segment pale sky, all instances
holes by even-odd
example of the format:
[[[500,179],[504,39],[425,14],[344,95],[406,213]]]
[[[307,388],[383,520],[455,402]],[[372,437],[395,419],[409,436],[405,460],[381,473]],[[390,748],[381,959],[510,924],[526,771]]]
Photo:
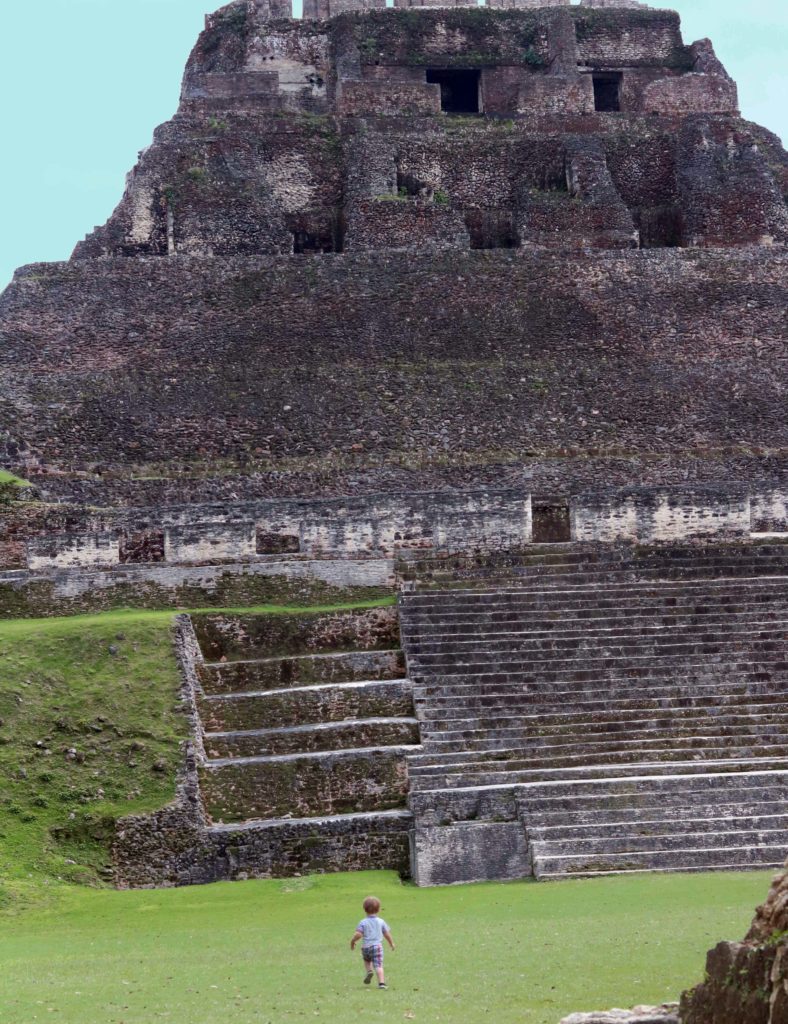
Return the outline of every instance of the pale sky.
[[[66,259],[77,241],[108,217],[122,194],[125,174],[135,164],[137,151],[149,144],[155,126],[171,117],[177,106],[181,73],[212,0],[1,0],[0,37],[6,40],[0,70],[0,93],[4,98],[3,158],[0,169],[0,289],[9,281],[14,268],[25,263]],[[681,12],[685,42],[709,35],[730,73],[738,80],[743,115],[788,139],[788,0],[676,0],[667,4]]]

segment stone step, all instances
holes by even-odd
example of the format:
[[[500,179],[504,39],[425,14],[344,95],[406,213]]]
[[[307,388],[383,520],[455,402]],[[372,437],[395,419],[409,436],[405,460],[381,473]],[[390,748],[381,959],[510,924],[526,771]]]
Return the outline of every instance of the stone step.
[[[213,695],[197,699],[200,716],[207,732],[223,732],[255,729],[282,728],[357,718],[413,716],[413,702],[410,682],[406,679],[388,681],[366,680],[349,683],[299,687],[284,690]]]
[[[574,576],[597,580],[605,577],[616,578],[656,578],[661,574],[668,578],[694,577],[701,573],[712,578],[728,575],[735,576],[743,569],[758,575],[780,570],[786,563],[785,551],[765,552],[745,550],[738,556],[717,552],[684,553],[675,557],[653,556],[616,561],[604,560],[566,560],[540,564],[479,567],[468,570],[437,570],[410,581],[418,587],[464,585],[472,587],[488,580],[538,580],[549,584],[551,578]]]
[[[565,562],[623,563],[651,558],[689,557],[715,554],[733,558],[780,554],[785,545],[777,542],[754,542],[747,540],[729,543],[648,545],[600,544],[584,542],[567,542],[496,552],[445,554],[438,553],[421,556],[416,552],[412,556],[398,559],[398,569],[410,568],[422,572],[444,569],[466,568],[473,569],[499,565],[547,565]]]
[[[548,566],[567,562],[579,564],[628,565],[654,561],[662,562],[681,561],[693,558],[748,559],[779,555],[785,548],[784,544],[776,540],[754,542],[747,540],[739,543],[723,544],[691,544],[626,546],[620,543],[595,543],[569,542],[558,544],[552,549],[531,550],[525,546],[518,550],[434,555],[399,561],[400,569],[415,569],[420,572],[463,570],[473,571],[494,568]]]
[[[780,831],[788,835],[788,813],[774,813],[775,807],[761,803],[760,805],[723,805],[724,811],[719,807],[710,808],[710,817],[700,816],[695,808],[682,808],[682,817],[620,820],[611,822],[599,822],[594,819],[587,825],[539,825],[530,820],[525,822],[529,840],[546,853],[560,845],[608,840],[620,841],[624,838],[644,840],[650,837],[683,837],[690,831],[695,835],[706,835],[712,838],[719,834],[746,829],[755,832]],[[759,809],[753,813],[753,806]]]
[[[713,640],[725,636],[735,637],[741,634],[752,634],[760,638],[785,635],[788,618],[781,614],[767,619],[762,614],[757,616],[737,616],[728,622],[722,622],[716,617],[700,623],[680,623],[671,627],[655,624],[630,627],[620,625],[607,629],[549,630],[522,629],[499,633],[493,633],[478,629],[463,635],[428,637],[408,642],[406,648],[409,659],[420,659],[425,656],[443,653],[514,652],[525,650],[565,651],[584,646],[593,647],[604,647],[611,644],[636,643],[640,646],[668,642],[689,642],[696,638]]]
[[[780,578],[786,575],[785,558],[775,558],[769,562],[705,565],[692,562],[683,567],[644,567],[640,568],[581,570],[534,574],[500,573],[486,577],[428,581],[416,584],[415,594],[428,594],[439,592],[449,594],[456,590],[484,592],[519,589],[528,593],[554,589],[568,590],[596,585],[602,587],[624,584],[667,582],[695,582],[725,579]]]
[[[329,722],[285,728],[206,733],[204,737],[205,750],[209,759],[226,759],[320,751],[404,745],[417,745],[419,741],[419,725],[415,718],[371,718]]]
[[[663,766],[651,763],[632,764],[623,770],[614,767],[602,773],[595,769],[583,769],[554,774],[553,778],[525,782],[509,781],[494,785],[451,788],[411,789],[408,802],[419,821],[437,825],[441,820],[490,819],[512,820],[518,818],[530,824],[589,824],[631,819],[641,814],[650,819],[689,814],[689,807],[701,817],[713,816],[709,811],[716,805],[747,805],[771,802],[772,806],[783,807],[788,799],[788,758],[757,758],[740,761],[678,762]]]
[[[612,607],[622,607],[622,598],[634,597],[644,601],[663,601],[674,597],[678,601],[697,599],[701,595],[761,593],[785,589],[787,572],[779,576],[766,577],[701,579],[681,581],[667,580],[654,583],[634,582],[610,583],[603,587],[589,581],[583,587],[573,587],[564,591],[560,589],[527,591],[522,587],[505,587],[486,591],[453,589],[444,591],[406,592],[400,596],[400,614],[409,618],[414,615],[466,611],[475,609],[495,611],[537,607],[561,607],[567,605],[582,605],[592,598],[594,603],[605,602]]]
[[[476,675],[493,668],[498,672],[511,673],[526,669],[539,672],[544,668],[565,671],[583,666],[597,670],[617,670],[673,660],[678,664],[684,664],[687,658],[723,661],[746,653],[749,658],[763,662],[780,661],[785,658],[788,648],[784,639],[775,637],[765,630],[761,636],[744,634],[732,640],[720,639],[654,644],[641,646],[635,643],[624,643],[585,650],[569,649],[564,656],[549,657],[550,652],[536,651],[530,658],[527,651],[514,652],[506,656],[492,652],[477,652],[460,656],[446,655],[419,655],[409,659],[410,676],[418,680],[428,673],[432,675]]]
[[[758,741],[774,743],[785,742],[788,735],[787,718],[777,720],[755,721],[732,725],[716,725],[712,722],[678,726],[662,730],[649,727],[625,729],[594,729],[538,734],[521,729],[499,730],[495,733],[482,731],[472,736],[459,735],[455,738],[437,739],[429,734],[423,734],[426,753],[451,753],[462,754],[468,751],[484,751],[496,756],[502,749],[517,750],[521,759],[536,759],[593,756],[608,751],[683,749],[702,751],[708,749],[725,750],[740,745],[756,745]]]
[[[403,575],[404,579],[424,584],[434,581],[458,581],[479,580],[488,577],[538,577],[552,574],[583,573],[594,575],[605,572],[622,573],[649,570],[683,571],[695,567],[714,570],[727,570],[742,565],[755,566],[785,563],[786,555],[783,545],[778,545],[772,548],[743,547],[737,550],[698,549],[673,552],[657,552],[625,558],[610,558],[601,553],[596,557],[582,557],[568,553],[553,558],[517,559],[465,566],[441,564],[415,570],[410,566]]]
[[[607,627],[584,626],[574,630],[565,630],[560,627],[547,629],[531,628],[522,624],[510,630],[489,630],[481,623],[468,627],[465,633],[439,634],[428,634],[408,640],[405,649],[409,659],[420,656],[424,653],[480,648],[497,649],[520,649],[521,643],[531,647],[542,645],[547,648],[575,646],[578,642],[597,643],[616,641],[627,642],[637,641],[640,637],[656,641],[673,636],[688,640],[698,636],[716,637],[728,633],[761,633],[769,631],[773,634],[784,635],[788,618],[784,611],[773,616],[751,615],[735,615],[725,622],[715,615],[700,623],[684,622],[666,628],[653,621],[651,625],[630,626],[624,623],[614,623]]]
[[[767,757],[731,762],[709,762],[702,764],[695,762],[679,762],[666,767],[666,772],[651,771],[648,764],[631,766],[630,772],[597,777],[590,771],[577,774],[572,778],[539,782],[517,788],[518,804],[522,813],[534,814],[539,812],[592,809],[596,810],[609,806],[639,806],[642,801],[646,803],[687,804],[687,793],[703,795],[708,800],[710,791],[720,791],[726,802],[730,802],[730,791],[746,788],[757,794],[762,787],[788,792],[788,757],[771,759]]]
[[[562,877],[577,877],[639,871],[671,871],[760,870],[781,866],[784,862],[788,840],[788,836],[783,836],[783,841],[770,845],[727,847],[723,849],[704,849],[684,848],[635,852],[631,851],[603,854],[595,856],[571,855],[534,858],[534,876],[540,880]]]
[[[697,625],[714,621],[728,623],[742,617],[755,618],[761,616],[769,620],[785,615],[788,608],[788,588],[779,592],[759,596],[758,600],[738,598],[732,601],[708,603],[696,600],[681,608],[670,604],[645,608],[632,605],[614,608],[601,608],[589,602],[583,607],[531,610],[523,614],[513,611],[489,613],[469,612],[457,616],[413,616],[403,627],[403,640],[406,644],[426,640],[450,639],[467,635],[469,631],[480,631],[491,636],[525,632],[538,633],[593,631],[647,627],[669,627],[681,625]]]
[[[772,808],[785,806],[788,795],[788,765],[784,759],[780,762],[760,761],[741,763],[735,771],[728,762],[723,773],[719,765],[677,766],[677,771],[664,775],[613,775],[606,778],[569,778],[565,780],[410,792],[408,802],[419,824],[429,826],[468,820],[519,821],[529,826],[562,825],[592,826],[596,823],[625,822],[636,820],[668,820],[713,817],[715,805],[744,808],[771,802]]]
[[[576,762],[581,752],[598,763],[600,755],[603,762],[607,750],[613,763],[620,753],[631,749],[626,744],[633,739],[631,732],[599,734],[593,737],[572,733],[551,738],[552,742],[542,742],[534,736],[529,746],[522,736],[507,744],[502,740],[490,748],[481,747],[477,749],[460,745],[454,749],[439,746],[428,740],[421,751],[410,759],[410,771],[414,783],[421,776],[482,771],[517,771],[534,767],[536,758],[543,760],[555,757],[566,760],[568,769]],[[708,760],[711,755],[711,747],[703,747],[715,738],[687,730],[684,736],[645,730],[643,735],[635,738],[635,751],[640,748],[638,744],[650,743],[655,751],[669,751],[687,746],[696,760]],[[717,737],[722,759],[729,760],[731,755],[726,750],[740,738],[735,734],[727,737]],[[766,726],[772,733],[772,739],[778,742],[784,739],[779,726]],[[695,737],[701,742],[700,752],[690,744]],[[562,746],[574,746],[580,749],[576,752],[561,750]],[[752,742],[751,738],[744,737],[749,746]],[[659,760],[665,760],[664,754],[659,755]]]
[[[732,686],[726,693],[712,684],[699,692],[697,687],[676,685],[655,690],[645,690],[641,696],[633,696],[631,691],[622,691],[628,695],[615,697],[601,693],[596,699],[579,698],[571,691],[563,700],[537,693],[475,693],[419,698],[415,701],[419,717],[426,729],[434,729],[440,721],[455,717],[487,714],[493,715],[507,711],[539,718],[543,715],[562,715],[568,720],[582,720],[588,715],[595,721],[598,715],[626,715],[633,712],[679,709],[730,708],[766,708],[784,702],[786,698],[785,682],[750,682],[745,688]]]
[[[587,736],[599,734],[641,732],[645,730],[676,730],[680,733],[699,727],[713,726],[721,730],[735,729],[739,726],[759,725],[771,723],[779,725],[788,722],[788,695],[783,694],[783,700],[764,707],[746,704],[723,710],[720,706],[698,707],[670,706],[657,716],[644,714],[643,709],[600,711],[583,714],[572,712],[530,714],[526,713],[470,717],[424,716],[421,720],[424,735],[435,739],[472,738],[478,733],[498,734],[500,730],[518,730],[536,742],[553,737],[580,734]]]
[[[502,748],[518,750],[517,760],[524,763],[512,764],[512,758],[506,761],[507,770],[579,763],[586,757],[588,764],[596,764],[608,758],[611,762],[640,753],[664,759],[666,751],[682,751],[704,760],[715,750],[720,757],[731,756],[728,752],[742,749],[757,750],[758,743],[788,746],[788,717],[776,721],[754,722],[733,726],[716,726],[713,722],[659,730],[646,727],[642,728],[577,731],[541,736],[520,729],[500,730],[495,733],[480,731],[476,735],[442,739],[422,733],[423,746],[426,753],[475,753],[480,757],[496,757]]]
[[[788,745],[782,736],[771,743],[753,737],[749,743],[742,741],[727,746],[711,738],[696,744],[679,740],[662,744],[643,743],[630,748],[615,749],[605,748],[598,752],[592,752],[581,746],[574,751],[532,754],[518,757],[518,763],[494,761],[438,772],[410,771],[411,792],[422,792],[433,789],[457,789],[554,781],[575,777],[621,777],[638,774],[645,761],[653,773],[673,774],[675,765],[687,762],[697,771],[704,763],[719,768],[729,763],[734,771],[738,762],[764,759],[771,762],[788,758]]]
[[[657,793],[649,803],[646,794],[636,807],[622,800],[619,806],[591,807],[578,807],[573,804],[570,810],[553,810],[541,812],[522,810],[524,824],[535,837],[569,837],[575,833],[586,835],[590,829],[594,835],[615,834],[639,834],[639,830],[685,831],[690,820],[695,830],[702,830],[707,825],[712,830],[717,827],[716,822],[745,818],[755,821],[766,820],[774,816],[775,808],[784,808],[787,794],[786,787],[781,788],[760,783],[756,788],[741,787],[727,790],[717,801],[703,803],[710,797],[691,791],[686,794],[686,802],[673,805],[663,801]],[[781,813],[775,817],[786,817]],[[746,780],[746,774],[740,778]]]
[[[294,656],[333,652],[385,649],[399,646],[398,616],[395,608],[388,603],[377,606],[319,611],[300,610],[274,614],[250,612],[230,613],[201,613],[191,616],[196,638],[206,662],[245,660],[275,656]]]
[[[561,619],[557,617],[553,620],[527,619],[514,619],[508,623],[488,623],[470,621],[455,627],[427,627],[403,637],[405,648],[412,653],[437,644],[464,644],[475,638],[497,643],[516,641],[522,638],[541,639],[638,635],[647,635],[651,632],[708,629],[724,629],[756,622],[775,623],[788,621],[788,594],[784,600],[772,600],[753,610],[744,611],[733,605],[724,613],[714,610],[702,615],[633,615],[628,618]]]
[[[198,667],[199,680],[206,694],[216,694],[271,690],[315,684],[327,684],[358,680],[403,678],[406,674],[404,653],[399,648],[393,649],[357,652],[346,652],[305,656],[280,657],[207,664]]]
[[[530,834],[532,856],[543,863],[551,859],[576,858],[611,854],[617,856],[629,853],[656,852],[669,852],[686,849],[703,850],[720,850],[745,847],[759,848],[782,845],[788,854],[788,829],[783,827],[759,830],[747,827],[747,822],[737,820],[718,824],[718,831],[696,830],[694,821],[688,821],[682,833],[656,833],[637,836],[626,834],[616,836],[577,838],[566,840],[534,840]]]
[[[216,760],[201,767],[199,771],[201,797],[212,824],[286,816],[303,817],[386,810],[404,805],[407,789],[406,755],[416,748],[403,746],[342,750],[330,752]]]
[[[572,700],[588,693],[637,695],[666,687],[720,687],[720,693],[735,685],[742,686],[753,683],[773,683],[780,685],[788,681],[788,661],[752,662],[739,659],[714,661],[702,657],[680,661],[662,658],[659,662],[624,666],[620,668],[595,668],[551,669],[540,666],[539,672],[520,671],[441,674],[417,676],[412,680],[414,696],[421,701],[443,696],[530,694],[552,696]]]
[[[562,786],[561,799],[579,799],[585,795],[597,793],[582,788],[596,784],[602,786],[611,783],[631,782],[634,787],[629,792],[636,793],[638,779],[678,779],[688,775],[702,778],[707,775],[738,775],[748,772],[772,770],[786,770],[788,766],[788,754],[783,746],[772,756],[767,747],[758,747],[762,754],[740,758],[708,758],[704,760],[688,759],[675,756],[662,761],[649,758],[634,759],[628,762],[589,765],[584,763],[563,767],[478,772],[466,771],[455,774],[440,774],[416,773],[409,767],[412,799],[416,796],[424,797],[437,791],[477,791],[495,787],[534,786],[533,793],[529,794],[529,800],[535,799],[536,787]]]

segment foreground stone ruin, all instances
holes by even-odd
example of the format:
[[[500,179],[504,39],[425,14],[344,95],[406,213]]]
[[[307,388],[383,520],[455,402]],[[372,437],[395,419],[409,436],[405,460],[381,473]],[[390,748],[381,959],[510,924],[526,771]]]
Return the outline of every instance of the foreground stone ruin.
[[[119,821],[114,847],[117,885],[145,887],[375,867],[395,869],[425,885],[489,879],[570,877],[624,872],[778,867],[788,851],[788,749],[784,367],[788,158],[773,134],[740,118],[735,86],[707,41],[684,42],[677,14],[629,2],[432,4],[310,0],[300,21],[282,0],[237,0],[209,17],[186,68],[179,110],[141,155],[114,215],[77,246],[70,262],[21,268],[0,300],[0,462],[32,485],[0,503],[0,615],[24,617],[135,607],[218,609],[178,618],[176,638],[192,730],[174,803],[156,813]],[[264,604],[352,608],[277,615],[219,611]]]

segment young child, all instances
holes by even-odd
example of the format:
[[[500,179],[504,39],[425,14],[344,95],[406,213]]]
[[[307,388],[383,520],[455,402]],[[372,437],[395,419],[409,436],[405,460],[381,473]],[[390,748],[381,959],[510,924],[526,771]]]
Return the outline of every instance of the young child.
[[[361,940],[361,951],[365,967],[364,985],[370,984],[374,973],[378,976],[378,989],[386,989],[383,961],[383,948],[382,941],[384,937],[391,949],[395,949],[390,930],[385,921],[378,916],[381,905],[376,897],[368,897],[363,904],[366,916],[358,925],[350,943],[351,951]]]

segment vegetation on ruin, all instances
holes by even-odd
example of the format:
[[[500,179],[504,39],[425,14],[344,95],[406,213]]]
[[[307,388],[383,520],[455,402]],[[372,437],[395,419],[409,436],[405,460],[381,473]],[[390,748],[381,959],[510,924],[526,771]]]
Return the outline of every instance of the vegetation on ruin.
[[[491,9],[471,7],[439,10],[403,9],[346,14],[342,16],[353,28],[363,63],[372,63],[383,57],[387,60],[398,60],[410,65],[483,66],[499,63],[504,55],[511,61],[533,67],[543,67],[547,58],[537,50],[540,25],[539,16],[533,11]],[[460,33],[468,42],[459,54],[451,45],[442,50],[441,39],[455,38]]]
[[[56,1020],[64,1024],[148,1024],[160,1020],[173,1024],[211,1024],[228,1019],[237,1024],[276,1024],[299,1020],[434,1021],[467,1024],[489,1019],[504,1024],[555,1024],[568,1011],[669,1000],[702,978],[705,951],[721,937],[741,935],[768,886],[766,874],[643,875],[545,884],[516,883],[423,889],[401,884],[393,873],[362,873],[221,884],[196,888],[118,893],[71,888],[56,907],[22,914],[0,934],[0,1017],[13,1021]],[[398,947],[385,959],[390,989],[384,993],[362,985],[359,953],[350,954],[348,940],[361,913],[360,901],[372,891],[381,899]]]
[[[21,495],[22,489],[26,488],[30,486],[28,482],[14,475],[7,471],[0,470],[0,510],[18,500]]]
[[[181,745],[189,727],[179,707],[180,678],[171,638],[172,611],[123,610],[99,615],[0,622],[0,914],[47,901],[68,882],[101,887],[109,878],[109,849],[114,821],[125,814],[156,809],[173,798]],[[335,611],[358,604],[309,609],[268,606],[243,610],[274,614],[299,611]],[[380,599],[363,603],[363,608],[391,602]]]
[[[19,487],[26,487],[30,486],[28,482],[18,477],[8,471],[0,469],[0,485],[9,484]]]
[[[655,30],[660,23],[676,23],[679,17],[674,11],[666,10],[628,8],[624,10],[605,8],[590,8],[573,6],[569,12],[574,19],[578,42],[583,42],[597,35],[620,37],[638,28],[645,28]]]

